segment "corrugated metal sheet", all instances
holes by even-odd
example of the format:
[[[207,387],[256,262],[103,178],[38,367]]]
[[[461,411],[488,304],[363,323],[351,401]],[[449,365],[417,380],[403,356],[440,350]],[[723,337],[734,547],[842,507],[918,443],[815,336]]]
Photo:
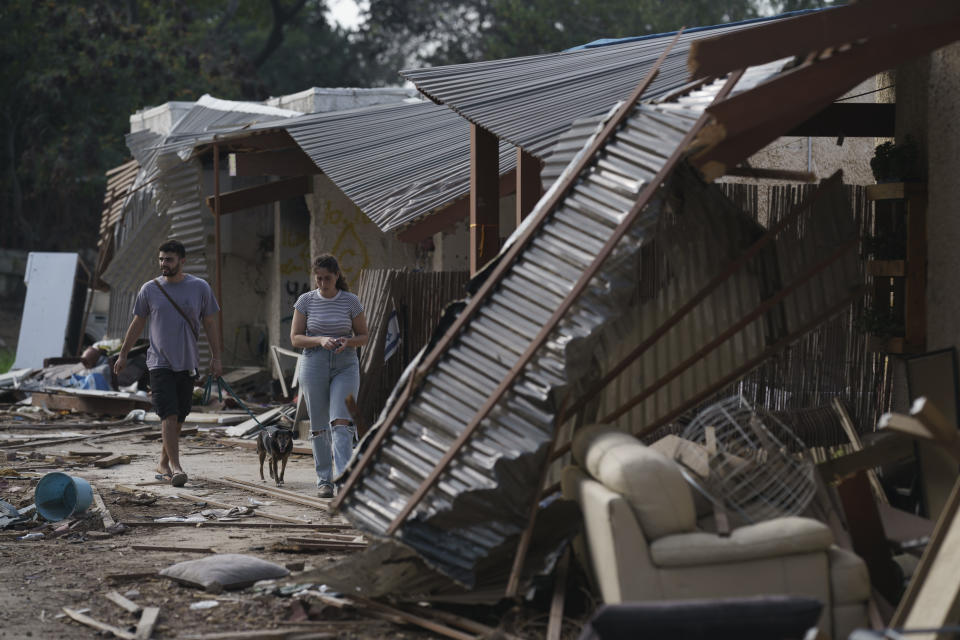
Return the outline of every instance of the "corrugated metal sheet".
[[[141,285],[157,275],[158,268],[154,251],[165,239],[175,238],[185,245],[189,257],[183,271],[209,281],[213,272],[213,249],[207,245],[213,234],[213,219],[203,199],[201,166],[198,160],[180,160],[179,151],[193,148],[193,141],[215,132],[300,114],[292,111],[251,103],[227,101],[204,96],[175,124],[167,137],[145,130],[130,134],[126,138],[127,145],[140,167],[130,192],[124,202],[122,216],[114,234],[114,257],[100,278],[111,287],[111,307],[108,322],[108,333],[119,338],[123,335],[132,316],[133,303]],[[210,351],[205,335],[201,335],[200,348],[201,361],[205,361]]]
[[[470,124],[445,107],[428,102],[381,105],[345,111],[307,115],[271,124],[247,127],[222,134],[225,139],[249,132],[262,132],[273,129],[285,130],[322,171],[384,232],[397,230],[469,194]],[[502,175],[514,169],[516,162],[515,148],[501,141],[499,152],[499,170]],[[212,135],[193,140],[193,147],[212,143]],[[182,144],[178,148],[182,157],[190,153]]]
[[[524,57],[400,71],[401,75],[412,82],[428,97],[451,108],[464,117],[509,142],[542,159],[556,140],[576,120],[605,113],[614,102],[626,99],[645,76],[674,34],[665,35],[587,49]],[[690,41],[757,26],[757,22],[703,28],[683,34],[660,69],[659,75],[643,97],[649,99],[665,95],[688,82],[689,76],[686,65]]]
[[[339,505],[355,525],[374,534],[385,535],[414,495],[518,360],[603,247],[651,179],[662,168],[722,85],[717,81],[672,103],[637,105],[623,127],[608,139],[594,161],[579,176],[564,176],[553,189],[572,183],[571,189],[545,218],[489,295],[433,367],[425,372],[394,424],[378,424],[384,439]],[[558,393],[581,385],[594,369],[594,350],[602,333],[622,317],[635,290],[640,250],[656,233],[669,191],[650,204],[625,234],[594,279],[483,420],[409,516],[401,521],[395,535],[445,574],[469,586],[475,582],[475,567],[496,547],[525,527],[530,506],[539,492],[540,472],[552,443]],[[780,67],[769,65],[748,71],[737,86],[741,91],[772,75]],[[552,197],[549,191],[508,243],[508,248],[539,216],[539,209]],[[742,344],[732,357],[738,361],[756,351],[755,344]],[[751,301],[744,292],[744,306]],[[747,330],[758,331],[754,322]]]
[[[427,102],[391,105],[345,112],[307,116],[287,122],[282,125],[322,171],[384,232],[395,230],[469,193],[470,125],[447,108]],[[499,168],[501,175],[515,168],[516,155],[512,145],[500,143]]]
[[[104,198],[104,205],[99,232],[98,247],[111,241],[113,228],[122,217],[124,203],[137,177],[139,170],[139,163],[135,160],[131,160],[107,172],[108,178]]]

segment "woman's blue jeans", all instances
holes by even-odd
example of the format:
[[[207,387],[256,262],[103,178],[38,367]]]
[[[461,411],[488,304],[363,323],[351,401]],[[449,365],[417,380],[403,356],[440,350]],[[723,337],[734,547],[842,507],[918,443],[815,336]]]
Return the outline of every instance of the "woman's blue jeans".
[[[356,349],[350,346],[338,354],[319,347],[305,350],[302,356],[299,377],[301,391],[304,395],[311,425],[311,442],[318,481],[316,486],[333,485],[333,480],[341,474],[350,459],[357,434],[356,428],[344,402],[349,394],[357,398],[359,387],[359,365]],[[347,420],[349,424],[331,425],[336,420]]]

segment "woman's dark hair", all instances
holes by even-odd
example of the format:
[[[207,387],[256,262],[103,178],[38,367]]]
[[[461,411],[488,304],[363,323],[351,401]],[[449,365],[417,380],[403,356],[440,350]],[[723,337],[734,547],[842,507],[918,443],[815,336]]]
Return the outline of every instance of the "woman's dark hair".
[[[176,240],[169,240],[160,245],[158,252],[161,253],[176,253],[181,259],[185,259],[186,251],[184,245],[180,242]]]
[[[313,270],[316,271],[322,268],[332,273],[337,273],[336,289],[349,292],[348,285],[340,269],[336,258],[330,254],[324,254],[317,257],[313,263]]]

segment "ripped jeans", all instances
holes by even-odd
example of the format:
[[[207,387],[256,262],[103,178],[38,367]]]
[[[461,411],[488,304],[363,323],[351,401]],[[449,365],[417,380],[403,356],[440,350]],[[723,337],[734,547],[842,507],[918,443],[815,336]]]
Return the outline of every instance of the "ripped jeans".
[[[352,394],[356,399],[359,388],[359,363],[355,347],[349,347],[339,354],[322,348],[313,348],[305,350],[302,356],[299,378],[311,424],[311,442],[317,476],[317,486],[332,486],[334,481],[343,471],[350,459],[357,436],[357,431],[345,404],[346,397]],[[331,425],[335,420],[347,420],[350,424]]]

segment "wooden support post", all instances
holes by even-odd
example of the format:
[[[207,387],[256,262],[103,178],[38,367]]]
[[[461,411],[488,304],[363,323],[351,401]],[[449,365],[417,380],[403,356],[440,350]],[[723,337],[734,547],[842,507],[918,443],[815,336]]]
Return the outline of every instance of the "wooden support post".
[[[520,148],[517,148],[516,191],[516,226],[520,225],[524,219],[532,210],[542,195],[541,166],[539,159]]]
[[[499,142],[493,134],[471,122],[470,193],[470,275],[474,275],[482,266],[494,257],[499,249]]]
[[[925,190],[920,190],[906,198],[906,265],[908,265],[905,286],[904,304],[905,312],[905,342],[914,350],[923,352],[926,348],[926,275],[927,253],[927,228],[926,219],[927,197]]]
[[[223,344],[223,308],[224,302],[222,294],[221,267],[221,229],[220,225],[221,211],[219,155],[219,147],[215,137],[213,145],[214,198],[214,204],[213,208],[215,223],[215,293],[217,302],[220,306],[221,310],[217,317],[218,321],[218,341],[222,348]]]
[[[900,575],[893,560],[876,503],[874,499],[868,477],[864,471],[860,471],[837,486],[837,491],[841,500],[854,552],[863,559],[867,566],[871,583],[876,590],[889,602],[896,602],[902,588]]]

